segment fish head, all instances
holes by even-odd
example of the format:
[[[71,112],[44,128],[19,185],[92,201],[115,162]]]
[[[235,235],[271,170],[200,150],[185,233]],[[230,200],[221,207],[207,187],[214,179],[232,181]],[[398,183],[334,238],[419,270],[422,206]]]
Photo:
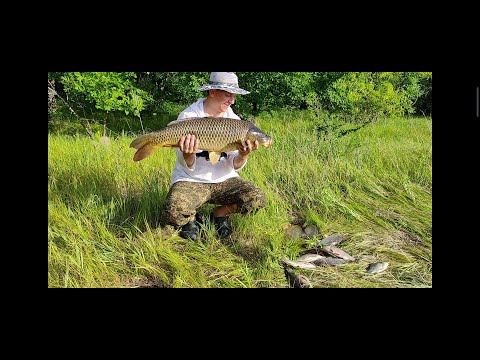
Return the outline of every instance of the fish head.
[[[263,146],[267,148],[272,145],[272,138],[266,134],[261,130],[255,126],[251,126],[253,127],[250,127],[247,133],[246,140],[250,140],[253,144],[254,141],[258,141],[259,145],[259,146]]]

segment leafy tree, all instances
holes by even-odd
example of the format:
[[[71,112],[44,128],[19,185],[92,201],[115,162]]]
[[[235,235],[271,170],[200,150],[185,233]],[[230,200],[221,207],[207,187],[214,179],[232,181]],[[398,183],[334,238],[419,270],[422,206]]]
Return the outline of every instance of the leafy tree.
[[[68,96],[75,101],[80,102],[85,101],[94,104],[95,108],[107,111],[123,111],[127,116],[131,113],[141,120],[140,112],[145,109],[146,104],[153,101],[153,97],[147,92],[137,87],[133,80],[138,76],[132,72],[71,72],[65,74],[61,77],[61,81]]]
[[[247,96],[237,98],[239,111],[251,114],[257,114],[262,111],[270,111],[280,108],[306,108],[314,103],[317,97],[314,87],[313,73],[303,72],[289,72],[285,73],[273,72],[252,72],[248,73],[238,73],[239,81],[242,87],[252,92]]]
[[[331,111],[344,114],[352,120],[363,122],[369,121],[379,116],[386,116],[412,114],[415,110],[414,105],[416,100],[425,93],[425,89],[421,84],[421,79],[428,78],[430,73],[377,72],[379,73],[361,72],[350,72],[344,74],[328,85],[326,90],[322,97]]]
[[[246,96],[238,96],[233,109],[244,119],[264,111],[273,111],[280,108],[297,109],[313,109],[312,116],[318,119],[331,116],[340,121],[348,120],[364,123],[381,116],[387,116],[417,113],[431,113],[432,72],[241,72],[237,74],[241,87],[252,92]],[[143,130],[141,112],[147,110],[150,117],[160,113],[171,115],[173,110],[179,106],[186,106],[206,94],[197,89],[208,82],[210,72],[69,72],[67,73],[49,73],[49,119],[58,106],[55,96],[61,97],[67,108],[79,118],[86,120],[86,110],[96,109],[95,116],[102,116],[102,112],[112,115],[116,121],[119,112],[138,117]]]

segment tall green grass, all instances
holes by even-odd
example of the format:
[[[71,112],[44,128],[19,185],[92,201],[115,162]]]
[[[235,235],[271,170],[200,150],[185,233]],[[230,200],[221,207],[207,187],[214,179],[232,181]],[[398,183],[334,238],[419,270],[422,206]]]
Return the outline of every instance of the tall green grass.
[[[159,149],[150,157],[138,163],[132,161],[134,150],[128,147],[134,136],[112,135],[107,145],[84,136],[48,135],[48,287],[286,287],[287,283],[280,263],[283,258],[295,259],[305,247],[332,233],[343,233],[347,239],[339,246],[356,258],[355,262],[335,267],[323,267],[303,272],[316,287],[432,287],[432,118],[392,118],[379,121],[343,136],[318,132],[318,120],[308,112],[279,112],[260,114],[255,124],[274,138],[273,146],[268,149],[262,148],[252,154],[241,176],[263,188],[267,196],[267,207],[254,215],[231,215],[235,230],[230,239],[221,241],[216,239],[213,227],[208,221],[201,229],[204,242],[193,242],[182,239],[174,229],[163,224],[162,210],[176,156],[171,149]],[[315,224],[321,230],[317,238],[308,241],[286,238],[284,230],[293,212],[302,214],[308,224]],[[385,272],[372,275],[366,274],[365,267],[374,261],[388,261],[390,265]],[[199,211],[206,214],[213,206],[207,204]]]

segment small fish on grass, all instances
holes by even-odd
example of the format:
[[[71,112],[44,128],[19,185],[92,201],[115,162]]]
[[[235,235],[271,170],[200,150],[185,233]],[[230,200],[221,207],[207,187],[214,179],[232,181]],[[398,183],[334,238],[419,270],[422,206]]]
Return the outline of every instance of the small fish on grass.
[[[332,257],[327,257],[317,254],[306,253],[298,258],[297,261],[300,262],[304,262],[313,264],[317,266],[335,266],[347,263],[349,261],[344,259]]]
[[[344,242],[345,238],[343,235],[339,234],[333,234],[319,241],[313,246],[318,247],[319,247],[327,245],[331,245],[334,246],[339,245],[343,240]]]
[[[355,258],[350,255],[343,250],[335,246],[331,245],[328,245],[323,247],[320,251],[334,257],[346,260],[347,261],[355,261]]]
[[[297,288],[312,288],[311,284],[309,280],[306,276],[297,274],[290,268],[286,267],[284,267],[284,269],[285,275],[290,286],[290,287]]]
[[[316,265],[313,264],[309,262],[297,261],[290,260],[288,259],[284,259],[283,261],[283,265],[285,266],[289,266],[292,268],[302,269],[307,270],[311,270],[316,269]]]
[[[296,260],[298,261],[310,263],[312,263],[320,259],[324,258],[325,257],[318,254],[315,254],[307,253],[302,255]]]
[[[323,257],[322,255],[322,257],[312,262],[316,265],[319,266],[335,266],[345,264],[349,262],[350,261],[341,258],[329,257]]]
[[[197,117],[178,120],[170,122],[165,128],[139,136],[129,146],[138,150],[134,153],[133,161],[140,161],[151,155],[157,148],[164,147],[177,147],[181,137],[189,134],[194,135],[199,141],[199,149],[209,152],[209,157],[212,164],[215,165],[220,157],[222,152],[237,150],[237,145],[247,140],[251,142],[258,141],[259,145],[267,148],[272,145],[272,138],[266,134],[249,121],[229,118],[203,117]]]
[[[382,271],[386,270],[389,265],[389,263],[387,262],[376,262],[378,263],[373,263],[368,265],[366,269],[366,272],[371,274],[376,273],[382,272]]]

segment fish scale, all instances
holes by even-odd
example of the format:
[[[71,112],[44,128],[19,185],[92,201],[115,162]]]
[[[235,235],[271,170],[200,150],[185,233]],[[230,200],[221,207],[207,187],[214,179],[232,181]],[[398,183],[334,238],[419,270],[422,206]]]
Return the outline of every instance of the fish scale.
[[[199,141],[199,149],[209,151],[215,159],[219,153],[227,151],[236,150],[236,145],[241,143],[246,140],[254,141],[258,140],[260,145],[267,147],[271,145],[272,139],[252,123],[244,120],[238,119],[210,117],[198,117],[173,121],[164,128],[160,130],[146,134],[140,136],[131,143],[130,147],[137,149],[134,157],[134,161],[139,161],[147,157],[156,149],[160,147],[176,147],[181,137],[188,134],[194,135]],[[216,159],[212,163],[216,163]]]
[[[218,151],[225,150],[225,147],[239,140],[244,142],[249,127],[246,121],[234,119],[229,119],[226,122],[224,118],[194,118],[190,119],[175,121],[165,128],[155,133],[152,143],[153,146],[163,145],[164,146],[177,144],[181,136],[189,134],[195,135],[199,140],[199,148],[207,150]]]

